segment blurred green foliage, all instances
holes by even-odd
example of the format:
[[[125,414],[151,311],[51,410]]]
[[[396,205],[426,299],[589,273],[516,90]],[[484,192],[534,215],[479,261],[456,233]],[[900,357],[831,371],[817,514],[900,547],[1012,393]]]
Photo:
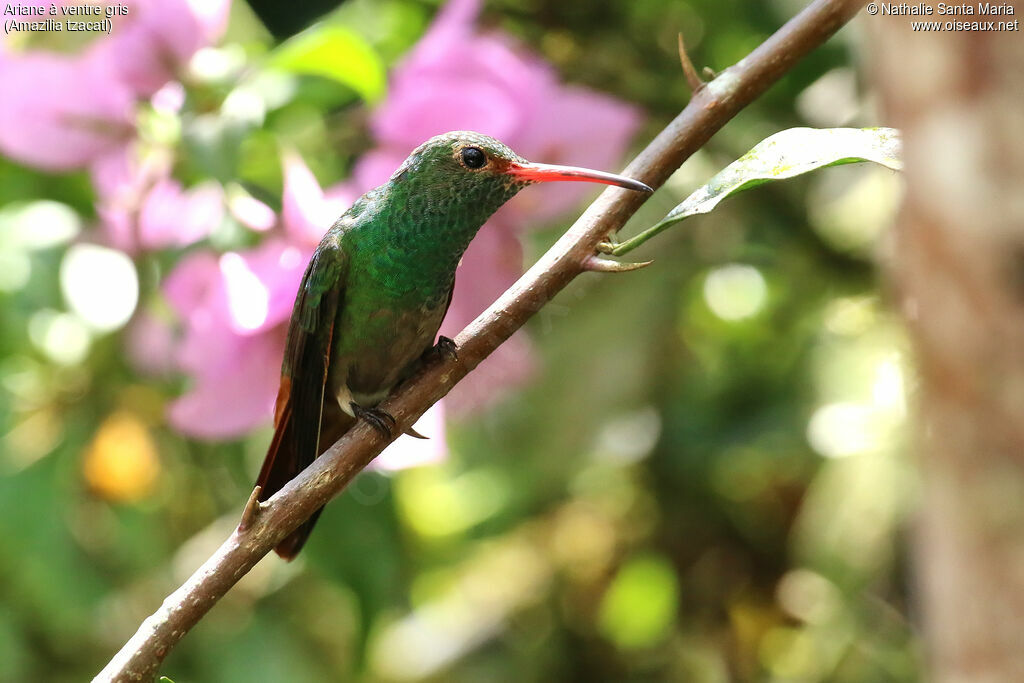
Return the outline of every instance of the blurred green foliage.
[[[905,365],[902,337],[884,310],[871,259],[885,248],[882,233],[900,190],[887,170],[844,168],[749,193],[639,249],[636,258],[656,257],[654,267],[624,276],[588,275],[573,284],[528,325],[542,359],[536,380],[486,413],[452,424],[448,462],[389,475],[369,471],[325,511],[308,549],[292,566],[267,558],[169,656],[163,671],[176,681],[480,680],[751,681],[912,681],[921,676],[916,636],[908,620],[901,526],[916,484],[901,451]],[[127,367],[117,334],[91,335],[79,358],[47,347],[46,333],[66,308],[57,278],[66,240],[34,242],[16,230],[16,212],[26,200],[57,199],[89,223],[93,210],[85,174],[45,175],[0,159],[0,538],[0,681],[79,681],[96,673],[137,626],[231,531],[270,436],[266,430],[241,443],[205,444],[184,439],[163,426],[163,405],[182,388],[174,381],[142,380]],[[342,178],[365,145],[365,103],[380,95],[384,70],[418,39],[437,5],[409,0],[351,0],[334,11],[332,35],[365,66],[356,76],[320,59],[321,46],[296,36],[271,53],[272,34],[244,4],[236,4],[222,56],[243,60],[265,56],[309,76],[256,131],[243,120],[201,115],[169,130],[156,119],[147,134],[180,136],[191,149],[181,176],[230,178],[238,167],[249,190],[280,187],[279,142],[298,148],[324,185]],[[798,4],[643,0],[591,3],[498,0],[488,3],[483,22],[514,34],[554,64],[564,78],[618,95],[644,108],[649,117],[639,142],[649,139],[686,104],[688,96],[676,55],[676,33],[683,30],[695,64],[721,70],[743,56],[798,9]],[[877,125],[855,76],[850,33],[843,32],[733,121],[647,204],[623,235],[654,224],[694,188],[767,135],[794,125]],[[116,473],[128,483],[149,482],[136,497],[92,485],[86,474],[101,439],[153,455],[135,471]],[[213,80],[189,96],[216,107],[231,85]],[[528,260],[553,243],[564,224],[532,233]],[[140,271],[144,286],[167,266],[154,256]]]

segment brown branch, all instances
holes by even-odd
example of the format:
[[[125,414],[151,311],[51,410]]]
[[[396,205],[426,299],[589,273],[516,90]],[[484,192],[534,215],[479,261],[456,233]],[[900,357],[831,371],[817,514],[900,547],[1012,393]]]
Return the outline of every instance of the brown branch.
[[[262,486],[255,486],[251,493],[243,511],[238,527],[238,532],[244,532],[252,523],[261,508],[261,504],[258,499],[262,489]]]
[[[259,508],[258,514],[247,514],[245,530],[236,530],[221,546],[179,589],[172,593],[99,674],[94,681],[152,681],[167,653],[243,575],[294,529],[335,496],[389,444],[365,422],[360,422],[303,472]],[[447,360],[425,369],[395,392],[381,407],[396,418],[396,434],[404,433],[427,408],[438,400],[580,273],[585,272],[598,244],[627,221],[648,196],[612,187],[604,192],[560,239],[527,273],[458,336],[459,360]],[[828,39],[857,12],[865,0],[816,0],[745,58],[695,93],[690,103],[625,170],[625,174],[657,187],[739,111],[787,72],[797,61]]]

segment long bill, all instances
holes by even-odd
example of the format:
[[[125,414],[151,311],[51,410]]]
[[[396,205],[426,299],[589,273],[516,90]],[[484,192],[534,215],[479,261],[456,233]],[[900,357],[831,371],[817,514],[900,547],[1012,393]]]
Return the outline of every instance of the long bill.
[[[508,168],[507,174],[534,182],[569,181],[589,182],[613,185],[632,190],[651,193],[652,189],[644,183],[624,176],[578,167],[530,163],[514,164]]]

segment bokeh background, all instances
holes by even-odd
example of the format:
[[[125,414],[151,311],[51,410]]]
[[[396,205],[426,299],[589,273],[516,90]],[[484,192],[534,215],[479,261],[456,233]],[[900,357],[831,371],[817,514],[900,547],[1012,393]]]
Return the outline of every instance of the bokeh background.
[[[292,565],[267,558],[208,615],[169,657],[162,672],[177,681],[729,681],[907,681],[920,679],[919,645],[910,614],[903,528],[917,485],[904,449],[905,395],[914,389],[903,340],[875,271],[900,195],[899,179],[882,168],[843,167],[751,192],[658,237],[634,255],[657,263],[638,273],[581,277],[423,421],[426,444],[404,437],[325,511],[309,545]],[[34,32],[6,35],[0,47],[0,627],[0,681],[79,681],[94,675],[147,615],[232,531],[264,454],[287,316],[304,264],[323,229],[360,193],[384,180],[412,147],[436,132],[466,127],[496,134],[530,159],[616,170],[686,104],[688,95],[675,48],[681,30],[697,65],[721,69],[737,61],[799,9],[800,4],[708,0],[556,3],[539,0],[349,0],[340,4],[134,0],[108,36]],[[878,125],[878,115],[859,71],[856,24],[814,54],[726,127],[647,203],[624,234],[651,225],[711,175],[768,135],[791,126]],[[556,239],[596,189],[566,186],[528,189],[485,227],[459,272],[459,295],[444,329],[456,333]]]

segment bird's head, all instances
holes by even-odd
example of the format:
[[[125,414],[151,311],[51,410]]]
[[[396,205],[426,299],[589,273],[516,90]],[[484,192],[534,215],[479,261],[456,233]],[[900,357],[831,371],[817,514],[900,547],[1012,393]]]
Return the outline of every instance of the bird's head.
[[[521,157],[506,145],[491,137],[470,131],[455,131],[433,137],[414,150],[392,177],[392,185],[409,189],[404,193],[410,203],[409,209],[452,211],[463,208],[484,214],[484,219],[522,189],[536,183],[556,181],[577,181],[609,184],[637,191],[652,192],[651,188],[640,182],[626,177],[584,168],[533,163]]]

